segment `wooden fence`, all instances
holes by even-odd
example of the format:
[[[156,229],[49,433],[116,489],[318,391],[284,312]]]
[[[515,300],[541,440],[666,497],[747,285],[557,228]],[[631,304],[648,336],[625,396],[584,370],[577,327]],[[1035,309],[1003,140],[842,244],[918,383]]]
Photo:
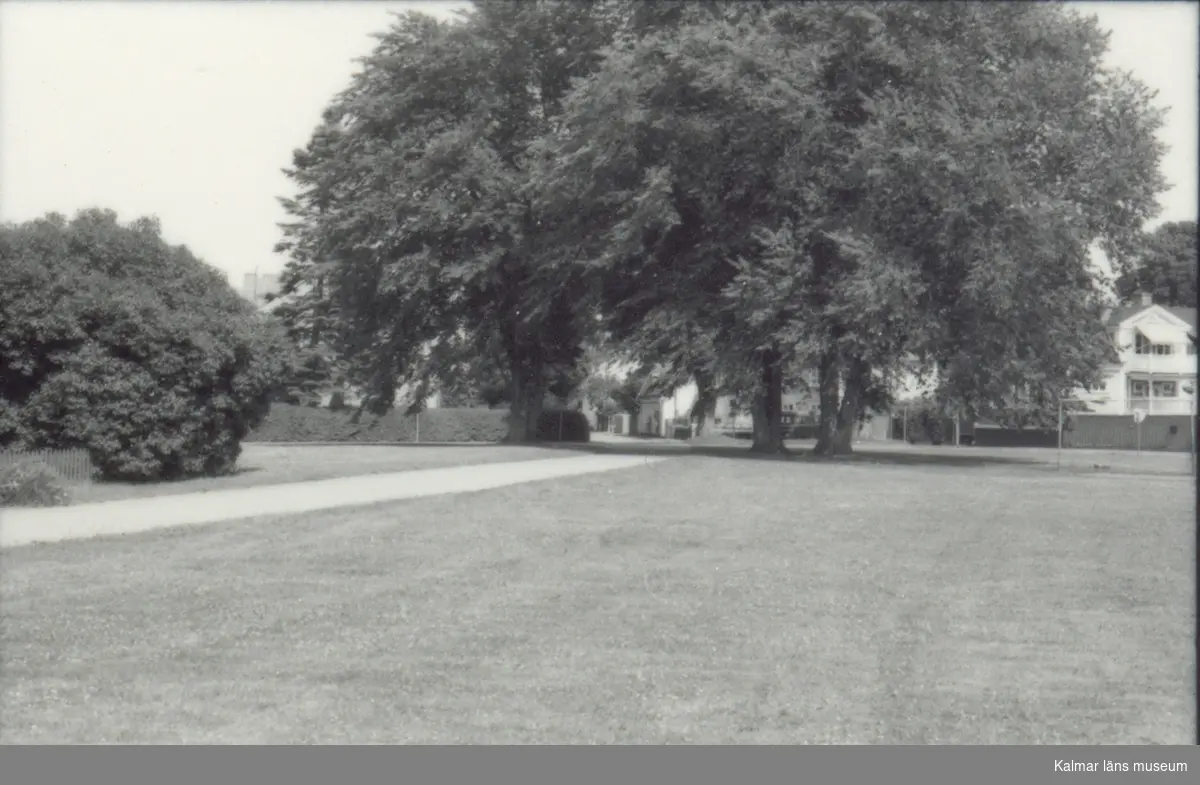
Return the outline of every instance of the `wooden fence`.
[[[1081,413],[1069,415],[1064,427],[1063,447],[1091,449],[1137,450],[1139,446],[1139,429],[1130,414],[1116,415]],[[1148,415],[1140,425],[1140,449],[1150,451],[1191,452],[1194,448],[1194,418],[1189,415],[1164,415]]]
[[[1139,450],[1138,427],[1129,414],[1114,415],[1087,413],[1070,413],[1063,424],[1062,443],[1063,448],[1121,450]],[[1193,452],[1195,443],[1195,420],[1189,415],[1150,415],[1141,424],[1140,449],[1147,451]],[[1058,443],[1058,428],[1011,428],[963,423],[960,432],[966,442],[985,447],[1031,447],[1054,448]],[[891,439],[903,439],[906,432],[908,441],[912,443],[928,442],[928,437],[911,417],[905,430],[902,415],[893,417]],[[954,442],[954,424],[952,418],[946,418],[942,426],[945,445]]]

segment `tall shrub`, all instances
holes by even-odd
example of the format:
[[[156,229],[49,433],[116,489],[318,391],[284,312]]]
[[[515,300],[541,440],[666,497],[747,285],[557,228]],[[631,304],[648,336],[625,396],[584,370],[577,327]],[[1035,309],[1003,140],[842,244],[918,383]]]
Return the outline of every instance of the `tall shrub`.
[[[39,448],[87,448],[101,475],[110,479],[153,480],[225,472],[235,464],[243,436],[264,417],[284,369],[282,340],[229,285],[225,277],[196,258],[184,247],[167,245],[155,219],[141,219],[122,226],[112,211],[87,209],[69,222],[57,214],[23,224],[0,226],[0,434],[0,447],[11,442]]]

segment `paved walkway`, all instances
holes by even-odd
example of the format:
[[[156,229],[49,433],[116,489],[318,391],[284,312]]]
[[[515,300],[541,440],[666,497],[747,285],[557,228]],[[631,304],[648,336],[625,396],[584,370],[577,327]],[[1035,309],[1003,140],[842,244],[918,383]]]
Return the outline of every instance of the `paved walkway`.
[[[299,513],[460,492],[478,491],[526,482],[634,467],[665,460],[656,456],[590,455],[586,456],[432,469],[235,489],[132,499],[56,508],[0,510],[0,547],[132,533],[156,529],[272,515]]]

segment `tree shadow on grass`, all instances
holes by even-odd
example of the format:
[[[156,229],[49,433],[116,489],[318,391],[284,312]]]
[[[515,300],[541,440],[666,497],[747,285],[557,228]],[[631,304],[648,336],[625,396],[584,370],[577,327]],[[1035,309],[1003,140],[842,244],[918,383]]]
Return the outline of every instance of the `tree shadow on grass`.
[[[168,479],[116,480],[96,480],[95,485],[130,486],[162,486],[167,487],[175,485],[180,485],[201,480],[223,479],[263,471],[263,467],[255,466],[247,466],[245,467],[237,467],[232,470],[216,474],[200,474]]]
[[[980,468],[992,466],[1033,467],[1052,467],[1053,463],[1025,457],[971,453],[969,448],[963,448],[961,453],[915,451],[910,448],[881,449],[876,447],[833,458],[814,455],[810,446],[792,447],[785,454],[761,454],[739,445],[719,446],[695,446],[682,443],[666,443],[622,444],[592,442],[575,444],[555,443],[537,445],[554,449],[595,454],[674,457],[683,456],[700,456],[734,460],[749,460],[817,464],[834,464],[961,467],[966,468]]]
[[[258,466],[247,466],[245,467],[238,467],[231,471],[226,473],[213,476],[224,477],[238,476],[263,471],[263,468]],[[204,478],[203,476],[194,479]]]

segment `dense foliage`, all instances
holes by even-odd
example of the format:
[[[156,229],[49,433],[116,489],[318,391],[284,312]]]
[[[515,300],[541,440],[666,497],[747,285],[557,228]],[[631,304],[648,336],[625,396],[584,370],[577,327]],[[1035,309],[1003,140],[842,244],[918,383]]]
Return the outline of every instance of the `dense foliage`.
[[[932,379],[940,398],[970,412],[1048,411],[1065,392],[1095,383],[1112,348],[1098,335],[1102,293],[1089,268],[1089,248],[1100,242],[1121,272],[1129,268],[1162,188],[1160,114],[1143,84],[1102,64],[1108,40],[1095,21],[1059,4],[682,2],[484,2],[455,24],[407,14],[389,29],[288,171],[299,188],[285,232],[296,326],[333,325],[356,379],[372,386],[385,409],[397,384],[414,380],[450,384],[484,364],[508,389],[511,440],[534,439],[550,379],[581,385],[588,376],[577,372],[589,339],[615,344],[673,382],[696,381],[704,413],[719,391],[739,396],[753,412],[756,449],[782,450],[782,389],[811,377],[820,397],[819,453],[849,452],[854,431],[869,411],[885,409],[906,374]]]
[[[1195,221],[1167,222],[1146,234],[1127,269],[1117,280],[1117,292],[1124,299],[1132,299],[1140,292],[1152,294],[1155,303],[1168,306],[1196,308],[1197,304],[1197,226]]]
[[[243,436],[263,418],[282,372],[282,341],[228,285],[223,276],[194,257],[186,248],[166,244],[154,219],[140,219],[122,226],[112,211],[86,210],[69,221],[57,214],[23,224],[0,226],[0,444],[38,448],[86,448],[102,477],[117,479],[147,480],[220,473],[234,466]]]
[[[531,141],[550,131],[557,104],[573,78],[594,68],[597,47],[604,42],[604,18],[592,4],[507,3],[481,3],[466,22],[447,25],[417,14],[404,15],[384,36],[350,87],[335,99],[308,148],[297,152],[290,174],[300,187],[298,197],[284,203],[295,220],[285,228],[285,248],[293,257],[283,289],[308,309],[291,317],[299,324],[329,302],[324,314],[336,314],[339,346],[351,362],[351,378],[386,409],[401,383],[422,379],[453,385],[455,370],[471,367],[478,358],[495,359],[508,384],[512,440],[536,439],[538,413],[557,371],[573,367],[580,354],[580,331],[575,316],[582,291],[541,264],[543,226],[520,189],[527,180],[525,150]]]

